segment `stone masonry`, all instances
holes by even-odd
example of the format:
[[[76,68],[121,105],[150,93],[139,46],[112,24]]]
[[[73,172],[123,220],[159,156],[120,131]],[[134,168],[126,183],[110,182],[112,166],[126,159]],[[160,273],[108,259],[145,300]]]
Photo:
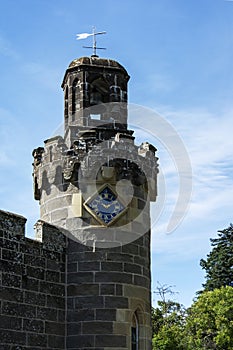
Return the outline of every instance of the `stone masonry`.
[[[65,349],[66,319],[66,277],[65,273],[66,263],[66,238],[53,227],[45,223],[39,222],[40,228],[43,235],[43,242],[36,241],[25,237],[25,225],[26,219],[20,216],[14,214],[0,211],[0,220],[1,260],[0,259],[1,273],[0,300],[1,300],[0,319],[0,350],[47,349]]]
[[[80,58],[71,62],[66,72],[62,85],[64,92],[64,136],[55,136],[45,141],[44,146],[36,148],[33,153],[34,198],[40,202],[40,219],[35,225],[36,239],[32,240],[24,236],[25,218],[11,213],[0,211],[1,271],[0,350],[59,350],[151,350],[151,318],[150,235],[150,201],[155,201],[157,194],[157,178],[158,168],[155,148],[146,141],[139,146],[134,143],[133,131],[127,128],[127,84],[129,77],[124,67],[115,61],[94,56]]]
[[[56,228],[41,221],[37,222],[37,229],[41,231],[42,242],[29,239],[24,237],[24,227],[26,219],[17,215],[0,211],[1,263],[1,304],[0,327],[1,350],[46,349],[94,349],[103,350],[130,349],[130,337],[132,310],[136,311],[141,325],[140,343],[142,349],[149,349],[150,335],[150,278],[149,235],[144,236],[130,244],[119,247],[107,249],[98,249],[94,252],[91,248],[69,239],[59,232]]]

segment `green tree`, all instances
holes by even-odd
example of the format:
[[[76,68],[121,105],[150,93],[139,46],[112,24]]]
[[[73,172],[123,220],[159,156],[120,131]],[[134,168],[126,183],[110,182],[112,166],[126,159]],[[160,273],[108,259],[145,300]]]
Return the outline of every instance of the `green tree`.
[[[155,293],[160,295],[161,300],[157,302],[158,307],[152,309],[152,325],[153,339],[152,337],[153,350],[183,350],[187,349],[183,346],[183,332],[185,321],[186,310],[182,305],[176,302],[166,298],[168,293],[170,295],[176,294],[172,291],[171,286],[163,285],[159,284],[157,288]]]
[[[165,302],[158,300],[158,307],[153,310],[152,314],[153,336],[152,342],[154,350],[183,350],[187,349],[183,346],[183,336],[185,321],[185,316],[186,312],[184,306],[174,301],[169,300]]]
[[[193,304],[188,311],[188,315],[186,319],[185,337],[187,344],[185,349],[190,350],[204,350],[208,349],[215,350],[233,350],[233,288],[229,286],[226,286],[212,291],[204,291]]]
[[[202,268],[206,271],[206,283],[203,284],[204,290],[208,290],[210,291],[223,286],[229,285],[233,286],[233,226],[231,223],[228,228],[218,232],[218,238],[211,239],[211,244],[213,248],[211,252],[207,256],[207,260],[201,259],[200,264]]]

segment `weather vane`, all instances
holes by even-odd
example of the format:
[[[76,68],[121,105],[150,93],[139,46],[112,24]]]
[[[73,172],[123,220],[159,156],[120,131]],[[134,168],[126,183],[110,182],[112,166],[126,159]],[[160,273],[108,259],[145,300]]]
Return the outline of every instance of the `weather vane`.
[[[82,46],[85,48],[89,48],[93,49],[93,57],[98,57],[96,53],[96,50],[102,49],[104,50],[107,48],[97,47],[96,44],[96,37],[97,35],[106,34],[106,31],[98,32],[96,32],[96,28],[94,26],[93,28],[93,32],[91,33],[86,33],[76,34],[77,38],[76,38],[77,40],[89,38],[87,37],[92,36],[93,38],[93,42],[92,46]]]

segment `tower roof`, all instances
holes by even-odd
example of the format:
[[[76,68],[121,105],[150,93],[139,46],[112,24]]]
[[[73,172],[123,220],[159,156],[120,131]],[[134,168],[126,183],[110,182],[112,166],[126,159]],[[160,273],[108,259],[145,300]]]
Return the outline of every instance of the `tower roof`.
[[[128,81],[129,77],[129,76],[126,70],[121,64],[114,60],[106,58],[102,58],[95,56],[92,56],[88,57],[81,57],[73,60],[69,65],[66,71],[65,76],[63,80],[62,87],[63,87],[66,76],[68,72],[77,69],[78,67],[85,66],[89,66],[95,68],[95,67],[99,67],[107,69],[111,69],[120,70],[124,73],[127,78]]]

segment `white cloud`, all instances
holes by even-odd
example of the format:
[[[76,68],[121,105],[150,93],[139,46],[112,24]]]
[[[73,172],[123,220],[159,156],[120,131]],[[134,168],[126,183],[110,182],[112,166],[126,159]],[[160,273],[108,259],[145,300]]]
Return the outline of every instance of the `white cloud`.
[[[188,151],[192,166],[193,176],[193,189],[192,198],[188,213],[183,222],[172,235],[165,235],[168,220],[174,209],[175,203],[177,196],[177,188],[176,169],[168,164],[173,161],[164,151],[160,162],[165,177],[167,198],[164,207],[164,211],[154,228],[152,248],[154,252],[170,254],[170,260],[174,254],[178,256],[182,259],[194,256],[209,247],[209,239],[217,230],[222,228],[223,222],[226,227],[229,223],[232,212],[233,184],[232,168],[233,170],[233,159],[232,155],[233,147],[233,140],[232,135],[233,126],[232,111],[221,113],[217,116],[209,112],[198,110],[176,111],[164,109],[162,114],[171,122],[182,138]]]

